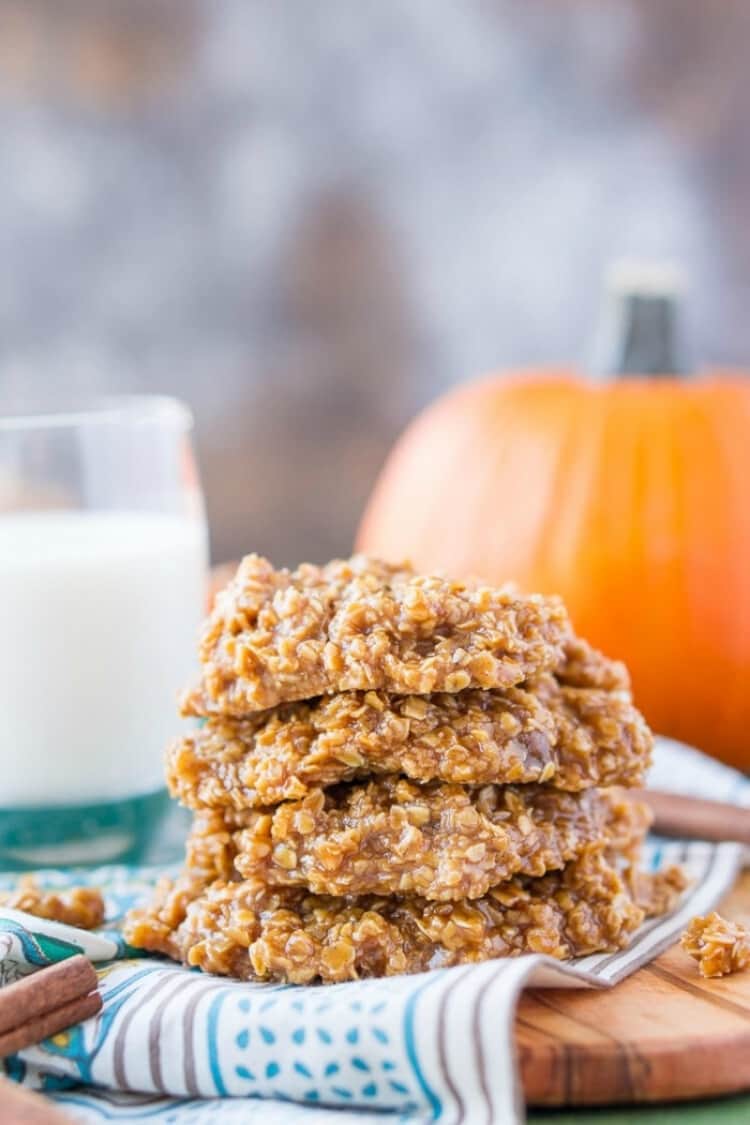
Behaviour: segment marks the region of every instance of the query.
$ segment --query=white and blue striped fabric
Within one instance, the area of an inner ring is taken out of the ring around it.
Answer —
[[[692,883],[673,914],[645,923],[626,951],[589,957],[563,966],[538,955],[401,977],[321,987],[285,987],[239,983],[203,975],[158,959],[129,958],[116,932],[111,935],[113,960],[101,962],[103,944],[98,949],[104,1010],[94,1018],[4,1062],[8,1076],[46,1092],[79,1121],[133,1120],[186,1123],[289,1125],[308,1122],[367,1123],[388,1120],[476,1125],[510,1125],[524,1119],[513,1047],[514,1010],[519,992],[526,986],[606,987],[615,983],[673,943],[691,916],[711,910],[731,885],[743,858],[740,845],[649,839],[644,860],[651,868],[679,861]],[[656,787],[750,804],[750,785],[741,775],[677,743],[660,740],[651,782]],[[31,932],[0,912],[0,980],[9,980],[55,958],[54,931],[46,935],[42,923]],[[113,917],[149,893],[153,871],[105,867],[88,873],[88,881],[103,885]],[[64,885],[70,873],[49,872],[42,881]]]

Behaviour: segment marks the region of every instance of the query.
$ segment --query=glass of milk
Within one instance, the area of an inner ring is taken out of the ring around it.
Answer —
[[[203,504],[191,442],[192,416],[181,402],[160,396],[135,396],[80,403],[63,411],[52,409],[0,417],[0,868],[139,859],[158,827],[165,805],[163,750],[178,728],[176,694],[194,675],[197,630],[204,606],[207,560],[207,535]]]

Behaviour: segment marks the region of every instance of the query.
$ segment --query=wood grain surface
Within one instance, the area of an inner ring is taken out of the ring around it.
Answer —
[[[524,994],[519,1005],[516,1028],[519,1063],[527,1101],[533,1106],[574,1106],[678,1100],[734,1093],[750,1089],[750,971],[711,981],[701,979],[696,964],[677,945],[608,992],[557,990],[532,990]],[[727,917],[750,924],[750,871],[744,873],[720,909]]]

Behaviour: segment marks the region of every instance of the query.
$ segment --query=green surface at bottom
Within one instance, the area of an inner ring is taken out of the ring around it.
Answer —
[[[170,802],[165,788],[156,792],[120,800],[72,806],[23,807],[0,810],[0,870],[26,870],[48,866],[88,865],[113,862],[134,863],[147,862],[149,851],[160,832]]]
[[[528,1116],[528,1125],[750,1125],[750,1097],[744,1095],[709,1101],[669,1103],[657,1106],[645,1106],[641,1107],[553,1110],[531,1110]]]

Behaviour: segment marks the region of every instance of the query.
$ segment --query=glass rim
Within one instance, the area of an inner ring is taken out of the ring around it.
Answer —
[[[194,420],[192,412],[186,403],[175,397],[159,394],[94,395],[68,406],[59,406],[55,400],[45,403],[43,399],[30,401],[26,410],[22,402],[19,409],[6,413],[0,413],[0,432],[7,431],[74,428],[122,422],[131,423],[166,423],[179,426],[184,430],[192,429]]]

